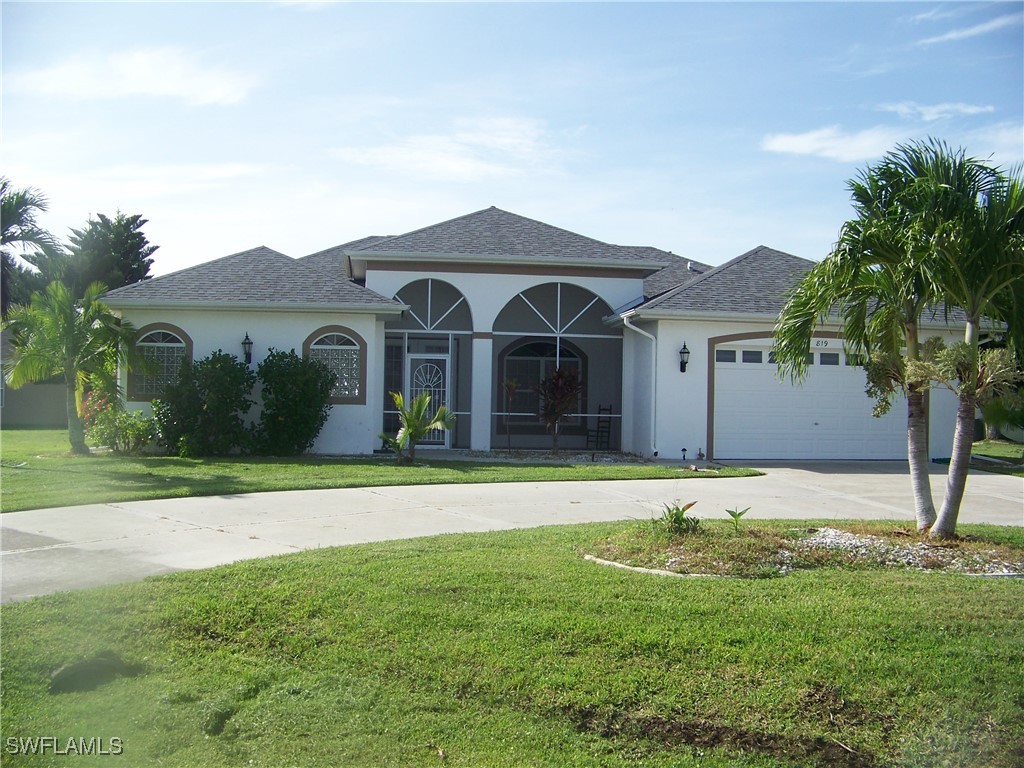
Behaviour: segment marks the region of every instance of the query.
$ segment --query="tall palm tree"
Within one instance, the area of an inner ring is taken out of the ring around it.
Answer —
[[[55,238],[39,225],[37,217],[48,209],[47,198],[35,188],[14,189],[9,179],[0,175],[0,250],[2,254],[2,289],[0,293],[0,314],[6,319],[10,306],[12,272],[17,268],[10,246],[17,246],[24,249],[33,247],[52,254],[59,252],[60,247]]]
[[[98,299],[105,290],[103,284],[95,283],[88,287],[83,298],[77,302],[67,287],[59,281],[53,281],[43,292],[34,294],[29,305],[14,308],[8,326],[12,331],[13,356],[5,365],[5,382],[13,388],[59,376],[65,381],[69,442],[74,453],[88,454],[89,450],[85,443],[84,426],[79,409],[86,385],[90,383],[109,386],[112,382],[104,380],[115,374],[116,368],[111,361],[126,365],[131,357],[135,333],[134,327],[118,318]]]
[[[928,217],[935,257],[935,268],[946,304],[960,308],[965,315],[964,349],[956,367],[958,411],[945,497],[931,535],[943,539],[954,536],[968,474],[977,404],[990,390],[1007,386],[1008,380],[994,375],[995,363],[979,353],[980,329],[984,318],[1005,322],[1018,352],[1024,308],[1024,184],[1020,168],[1004,173],[964,156],[962,150],[942,158],[933,150],[920,174],[930,205]]]
[[[807,352],[815,329],[825,323],[840,321],[847,350],[867,356],[873,353],[889,365],[873,364],[872,388],[880,400],[876,412],[888,411],[891,396],[900,390],[907,399],[908,461],[915,502],[915,513],[919,530],[928,530],[937,518],[929,481],[925,397],[928,379],[909,378],[899,359],[902,347],[911,361],[920,360],[919,320],[927,305],[934,300],[936,288],[923,266],[928,254],[928,240],[914,223],[914,181],[901,170],[896,153],[889,153],[877,166],[869,167],[848,183],[856,216],[841,227],[838,242],[827,258],[811,269],[790,296],[776,323],[774,351],[780,371],[799,381],[807,374]]]

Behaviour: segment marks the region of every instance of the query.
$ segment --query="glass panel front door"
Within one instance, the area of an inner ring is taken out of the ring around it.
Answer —
[[[426,391],[430,396],[430,414],[435,413],[440,406],[449,404],[449,356],[409,354],[408,359],[409,378],[408,382],[409,404],[421,393]],[[444,447],[449,447],[449,432],[445,430],[432,430],[420,444]]]

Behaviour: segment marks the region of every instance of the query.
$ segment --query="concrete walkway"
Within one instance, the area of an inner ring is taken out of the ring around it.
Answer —
[[[667,502],[699,500],[692,513],[704,518],[728,518],[724,509],[751,507],[748,518],[913,520],[910,486],[905,462],[807,462],[796,464],[762,466],[765,477],[747,478],[418,486],[287,492],[89,505],[17,512],[0,516],[3,603],[49,593],[141,579],[153,575],[314,548],[431,535],[658,516]],[[959,520],[1024,526],[1024,479],[972,471]],[[945,466],[933,466],[932,485],[937,504],[944,493]]]

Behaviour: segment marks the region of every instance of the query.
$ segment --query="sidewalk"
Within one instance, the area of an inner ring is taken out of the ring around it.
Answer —
[[[0,516],[3,603],[55,592],[130,581],[161,573],[209,567],[239,560],[347,544],[431,535],[658,516],[667,502],[698,500],[692,512],[698,517],[727,518],[725,509],[752,507],[748,518],[913,520],[911,490],[905,462],[806,462],[781,466],[763,466],[764,477],[746,478],[418,486],[284,492],[77,506],[10,513]],[[1024,479],[972,471],[959,521],[1024,526]],[[944,467],[935,466],[931,477],[937,503],[944,493]]]

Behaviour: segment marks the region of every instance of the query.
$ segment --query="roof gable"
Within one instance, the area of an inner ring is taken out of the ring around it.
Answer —
[[[788,293],[813,266],[815,262],[761,245],[726,263],[708,271],[691,281],[665,293],[639,307],[639,312],[676,313],[707,312],[762,314],[776,316],[784,307]]]
[[[472,257],[497,261],[547,262],[566,260],[608,265],[625,265],[650,268],[663,266],[664,258],[652,258],[652,253],[665,254],[654,249],[634,248],[610,244],[493,207],[400,235],[382,239],[349,253],[353,258],[394,257]]]

